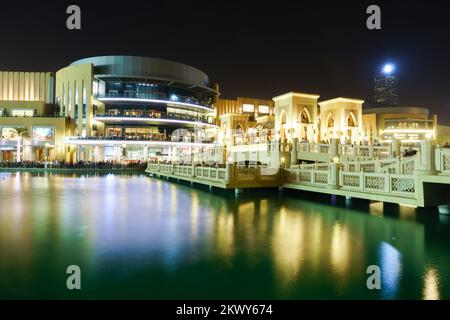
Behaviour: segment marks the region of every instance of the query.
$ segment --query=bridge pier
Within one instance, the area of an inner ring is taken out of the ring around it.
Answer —
[[[235,195],[243,194],[244,191],[243,188],[235,188],[234,191],[235,191]]]
[[[384,216],[397,217],[399,216],[399,205],[394,203],[384,202],[383,203],[383,214]]]

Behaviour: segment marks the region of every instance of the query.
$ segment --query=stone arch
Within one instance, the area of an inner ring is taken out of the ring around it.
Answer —
[[[234,137],[234,143],[235,145],[244,143],[244,139],[245,135],[244,132],[245,134],[244,128],[241,123],[238,123],[235,128]]]
[[[281,110],[280,117],[280,125],[286,124],[287,122],[287,117],[286,112],[284,109],[282,112]]]
[[[353,112],[350,112],[347,118],[346,125],[349,127],[357,127],[357,123],[356,118]]]
[[[329,113],[327,117],[327,121],[326,122],[327,128],[334,128],[335,126],[335,121],[333,116],[332,113]]]
[[[280,139],[282,140],[286,139],[286,131],[284,127],[287,123],[287,118],[286,111],[284,110],[282,110],[280,114],[280,128],[279,126],[280,134]]]
[[[307,124],[313,123],[312,122],[312,121],[310,113],[308,109],[304,107],[300,114],[300,123]]]

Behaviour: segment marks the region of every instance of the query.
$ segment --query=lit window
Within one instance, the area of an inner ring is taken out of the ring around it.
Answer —
[[[254,112],[254,105],[252,104],[243,104],[243,112]]]
[[[24,109],[13,109],[11,113],[12,116],[15,117],[33,117],[34,113],[34,110]]]
[[[270,110],[269,106],[263,105],[259,105],[258,110],[258,112],[263,114],[267,114],[271,111]]]

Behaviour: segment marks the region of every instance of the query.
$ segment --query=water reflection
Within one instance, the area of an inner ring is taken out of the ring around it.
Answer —
[[[241,197],[225,196],[143,176],[113,175],[34,175],[23,173],[9,175],[0,184],[0,297],[65,297],[68,293],[60,284],[65,282],[65,266],[75,263],[81,265],[88,284],[81,298],[313,298],[412,298],[437,299],[450,297],[449,284],[438,271],[449,269],[448,243],[450,231],[448,220],[425,214],[419,214],[412,208],[389,207],[389,213],[381,203],[361,205],[352,199],[350,203],[339,198],[333,199],[337,206],[301,199],[298,195],[284,196],[251,192]],[[369,291],[366,287],[366,267],[377,263],[381,268],[382,292]]]
[[[380,246],[380,257],[381,279],[381,288],[384,298],[391,299],[396,298],[401,277],[402,263],[401,259],[401,255],[399,251],[391,245],[383,241]]]
[[[344,280],[346,279],[346,274],[348,270],[350,257],[350,236],[346,226],[343,226],[340,222],[336,222],[332,228],[332,235],[331,246],[330,259],[333,270],[335,272],[338,274],[339,279]]]
[[[440,298],[440,292],[439,288],[440,286],[439,275],[438,271],[436,267],[432,265],[427,266],[427,267],[425,271],[424,280],[423,299],[426,300],[439,300]]]
[[[304,226],[303,216],[291,212],[287,212],[285,208],[281,208],[279,214],[274,218],[272,244],[273,256],[277,272],[277,277],[280,286],[284,287],[291,284],[295,281],[299,274],[301,266],[303,262],[305,253]]]

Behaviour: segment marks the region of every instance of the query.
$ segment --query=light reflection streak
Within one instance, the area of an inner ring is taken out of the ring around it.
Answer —
[[[431,265],[426,268],[424,276],[423,299],[426,300],[439,300],[440,298],[440,284],[439,273],[436,267]]]
[[[274,259],[277,269],[277,273],[281,286],[285,286],[296,279],[299,275],[300,269],[304,259],[305,244],[303,240],[304,234],[304,216],[296,214],[295,212],[288,212],[283,206],[274,219],[273,234],[272,246]]]
[[[346,279],[346,274],[348,270],[350,257],[350,243],[349,239],[350,237],[347,228],[339,222],[336,222],[333,226],[332,231],[332,235],[330,253],[330,258],[333,269],[339,276],[339,283]]]
[[[400,281],[402,268],[402,261],[401,253],[394,247],[388,243],[382,242],[380,245],[380,257],[381,279],[381,288],[383,297],[389,299],[393,299],[396,297]]]

